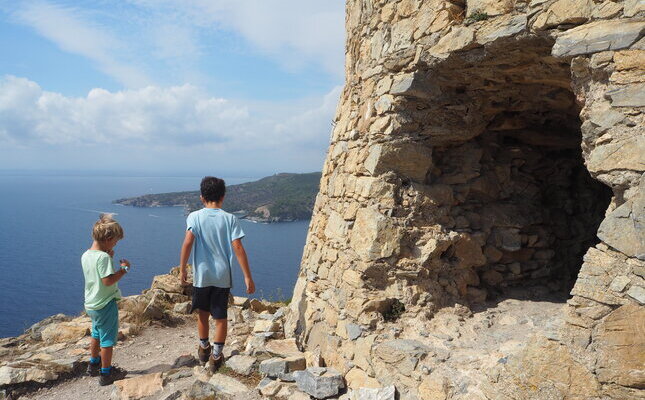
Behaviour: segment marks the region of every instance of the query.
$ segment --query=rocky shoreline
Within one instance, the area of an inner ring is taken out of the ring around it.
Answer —
[[[227,187],[226,199],[223,208],[237,215],[241,218],[261,223],[290,222],[310,218],[313,210],[313,205],[318,188],[321,173],[307,173],[303,174],[281,173],[254,181]],[[151,194],[114,200],[113,203],[122,205],[138,207],[183,207],[186,215],[191,212],[200,209],[202,205],[197,190],[187,192],[180,192]]]

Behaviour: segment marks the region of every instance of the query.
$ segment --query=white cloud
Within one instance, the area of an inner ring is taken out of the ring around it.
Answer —
[[[297,70],[312,64],[320,66],[326,71],[339,78],[343,76],[344,54],[344,10],[345,2],[341,0],[313,1],[291,0],[247,0],[241,1],[219,0],[131,0],[129,1],[159,19],[171,16],[173,24],[177,26],[207,29],[226,30],[239,34],[261,52],[271,57],[288,70]]]
[[[297,152],[303,148],[323,154],[328,142],[331,121],[341,88],[335,88],[323,98],[300,100],[274,107],[242,104],[211,96],[194,86],[188,85],[165,88],[150,86],[140,89],[112,92],[102,89],[92,89],[86,97],[68,97],[57,93],[45,91],[36,83],[24,78],[5,76],[0,81],[0,143],[7,145],[22,145],[36,149],[58,146],[67,147],[102,144],[133,148],[143,147],[153,152],[157,149],[208,146],[222,150],[292,151]]]
[[[53,42],[63,50],[68,52],[86,57],[94,62],[100,70],[116,79],[126,87],[140,87],[150,83],[149,78],[128,59],[127,53],[131,50],[127,44],[110,33],[110,29],[93,21],[92,15],[83,10],[76,8],[37,1],[20,3],[13,13],[13,17],[21,23],[31,27],[42,36]]]
[[[247,0],[241,1],[219,0],[131,0],[126,3],[77,3],[66,0],[35,0],[16,3],[4,7],[15,21],[30,27],[65,51],[87,57],[103,72],[115,79],[126,87],[137,88],[152,84],[155,76],[165,69],[166,74],[175,73],[185,82],[201,82],[208,74],[200,67],[200,61],[205,55],[204,49],[210,47],[219,40],[227,40],[227,31],[237,34],[250,44],[250,48],[272,59],[288,71],[299,71],[306,67],[316,66],[340,80],[343,74],[344,54],[344,2],[340,0],[317,2],[297,0]]]
[[[344,61],[344,1],[337,0],[317,1],[287,0],[271,1],[262,0],[228,1],[196,0],[192,3],[201,14],[221,26],[237,31],[262,51],[272,56],[289,68],[299,68],[309,63],[321,64],[327,71],[342,77]]]

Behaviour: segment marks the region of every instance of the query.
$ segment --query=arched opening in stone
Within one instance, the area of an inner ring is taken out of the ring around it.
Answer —
[[[436,187],[446,186],[452,190],[452,203],[439,214],[427,216],[447,231],[455,232],[481,248],[482,252],[457,241],[440,254],[438,281],[451,299],[467,298],[471,304],[502,297],[533,298],[556,294],[565,299],[573,285],[587,249],[598,242],[596,232],[611,199],[611,190],[591,177],[585,166],[581,152],[580,109],[572,89],[569,62],[551,57],[552,40],[529,36],[496,41],[486,47],[453,54],[448,58],[416,76],[417,85],[409,99],[414,121],[426,121],[417,140],[432,149],[433,168],[426,176],[425,184]]]

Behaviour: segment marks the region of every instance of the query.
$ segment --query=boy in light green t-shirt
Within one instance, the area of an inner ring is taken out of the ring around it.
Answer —
[[[102,214],[94,226],[92,234],[93,240],[92,246],[82,255],[81,261],[85,282],[85,308],[92,321],[92,327],[90,347],[90,362],[88,366],[88,374],[92,376],[100,376],[99,384],[103,386],[108,385],[119,379],[123,379],[127,373],[124,369],[111,366],[113,347],[116,343],[118,331],[118,308],[115,302],[122,297],[117,282],[129,271],[130,263],[124,259],[120,260],[121,268],[115,268],[113,264],[114,247],[124,236],[122,227],[109,214]]]

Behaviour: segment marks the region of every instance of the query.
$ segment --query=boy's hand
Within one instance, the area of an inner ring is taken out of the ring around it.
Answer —
[[[131,266],[129,261],[126,259],[120,259],[119,261],[121,266],[124,267],[126,266],[129,267]]]
[[[253,294],[255,291],[255,286],[254,282],[252,278],[245,278],[245,282],[247,289],[247,294]]]
[[[187,269],[183,268],[185,269],[182,269],[180,274],[181,278],[181,286],[188,286],[187,277]]]

